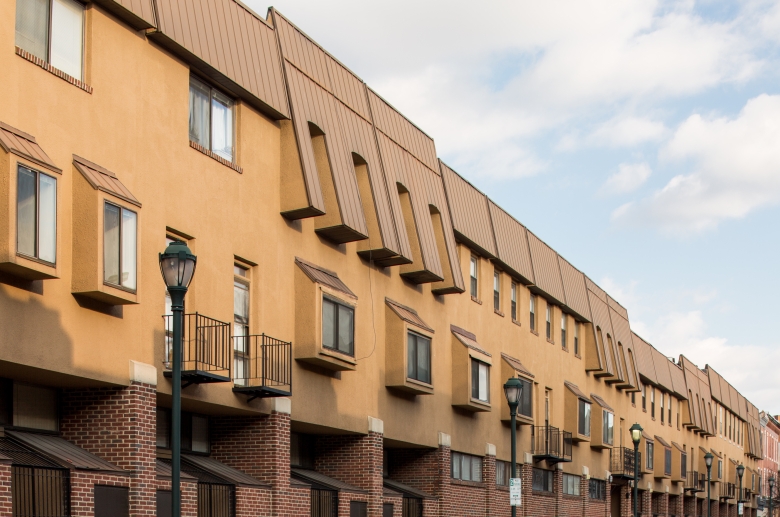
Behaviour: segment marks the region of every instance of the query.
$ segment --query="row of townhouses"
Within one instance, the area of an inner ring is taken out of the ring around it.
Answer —
[[[760,465],[770,420],[716,371],[681,356],[667,357],[675,343],[650,344],[632,331],[628,313],[618,301],[437,157],[433,140],[274,8],[264,18],[235,0],[6,0],[0,2],[0,454],[0,517],[169,516],[171,496],[171,349],[170,300],[159,272],[158,254],[172,241],[184,241],[197,257],[197,269],[185,301],[183,358],[182,491],[184,516],[193,517],[323,516],[466,517],[509,515],[510,417],[502,386],[512,376],[522,381],[517,430],[522,495],[519,516],[631,516],[634,468],[641,516],[735,516],[741,500],[748,516],[762,511],[768,479],[778,467]],[[644,428],[637,455],[628,429],[636,422]],[[708,480],[705,453],[715,456]]]

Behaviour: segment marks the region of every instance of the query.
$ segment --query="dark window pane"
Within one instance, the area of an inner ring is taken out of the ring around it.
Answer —
[[[427,339],[421,336],[416,336],[417,346],[417,357],[418,375],[417,379],[423,382],[429,383],[431,382],[430,367],[430,340]]]
[[[354,310],[345,306],[339,305],[338,308],[339,315],[338,324],[338,350],[347,354],[353,355],[353,320]]]
[[[417,346],[416,336],[410,332],[407,337],[407,377],[413,379],[417,379]]]
[[[471,395],[473,399],[479,399],[479,362],[472,360],[471,363]]]
[[[520,378],[523,388],[521,395],[520,402],[518,406],[518,414],[520,414],[528,417],[532,417],[533,384],[530,382]]]
[[[157,490],[156,495],[156,506],[157,510],[156,515],[158,517],[172,517],[172,495],[170,491]]]
[[[367,512],[367,503],[360,501],[350,501],[350,517],[367,517],[368,513]]]
[[[94,517],[129,517],[129,488],[123,487],[94,485]]]
[[[36,256],[36,243],[37,237],[36,233],[37,221],[36,193],[37,189],[36,173],[20,166],[18,172],[17,197],[17,252],[30,256]]]
[[[119,207],[106,203],[104,207],[104,275],[105,281],[112,284],[119,285],[120,265],[120,211]]]

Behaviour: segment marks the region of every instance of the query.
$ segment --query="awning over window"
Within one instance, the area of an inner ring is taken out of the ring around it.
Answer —
[[[312,488],[327,489],[331,490],[364,494],[368,494],[368,491],[359,488],[327,476],[315,471],[306,469],[292,468],[291,473],[293,478],[299,479],[311,484]]]
[[[606,410],[614,413],[614,411],[606,402],[603,398],[595,394],[591,393],[591,398],[600,406],[604,409],[606,409]]]
[[[156,463],[156,478],[159,479],[170,480],[172,477],[172,469],[171,464],[157,458]],[[197,480],[194,476],[182,471],[180,475],[181,480],[187,482],[196,482]]]
[[[568,381],[563,382],[567,388],[576,396],[580,399],[587,403],[592,403],[593,401],[578,388],[578,386]]]
[[[465,346],[488,357],[492,357],[492,355],[483,349],[478,343],[474,334],[454,325],[451,325],[451,331],[456,338]]]
[[[672,441],[672,446],[679,450],[680,452],[684,453],[686,452],[684,448],[678,444],[676,442]]]
[[[6,152],[25,158],[57,173],[62,173],[61,169],[56,166],[49,157],[37,143],[35,137],[1,122],[0,123],[0,147]]]
[[[130,475],[128,472],[58,436],[52,435],[14,431],[6,431],[6,435],[13,441],[22,445],[52,462],[57,466],[73,469],[94,471],[122,475]],[[7,455],[6,451],[0,451]]]
[[[398,492],[407,497],[423,499],[435,499],[435,497],[422,491],[399,482],[385,478],[383,482],[385,488]]]
[[[667,442],[660,436],[656,435],[655,437],[656,441],[666,448],[671,448],[671,445]]]
[[[409,323],[432,333],[435,331],[425,323],[419,316],[416,310],[401,304],[390,299],[386,298],[385,300],[388,307],[401,319]]]
[[[141,207],[141,203],[137,199],[121,182],[114,173],[96,164],[73,154],[73,164],[93,188],[106,192],[136,206]]]
[[[319,283],[346,294],[356,299],[357,297],[339,278],[336,273],[306,261],[296,256],[295,262],[308,277],[314,282]]]
[[[240,486],[270,488],[270,485],[262,482],[238,470],[228,466],[210,457],[187,454],[182,454],[182,470],[196,478],[200,481],[208,483],[219,483]]]
[[[510,366],[520,375],[525,377],[534,378],[534,375],[522,364],[520,360],[506,354],[502,352],[501,356],[504,361]]]

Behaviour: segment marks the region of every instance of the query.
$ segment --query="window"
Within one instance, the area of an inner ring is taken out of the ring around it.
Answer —
[[[530,297],[529,307],[530,317],[530,327],[531,331],[536,332],[536,295],[531,294]]]
[[[296,433],[291,433],[290,438],[290,460],[291,466],[313,469],[315,461],[315,441],[312,436]]]
[[[534,467],[532,477],[532,489],[536,491],[553,492],[553,471],[546,470]]]
[[[19,164],[18,169],[17,194],[17,252],[52,264],[56,262],[56,220],[57,198],[57,179]]]
[[[471,393],[472,399],[484,402],[489,402],[489,366],[487,364],[472,358],[471,363]]]
[[[511,284],[511,317],[513,321],[517,321],[517,284],[513,281]]]
[[[83,43],[84,5],[73,0],[17,0],[15,45],[80,81],[83,76]]]
[[[579,356],[580,354],[579,344],[580,324],[578,321],[575,321],[574,328],[574,352],[575,356]]]
[[[233,101],[222,93],[208,86],[191,75],[189,90],[189,138],[193,142],[230,162],[234,162],[234,128]]]
[[[170,414],[168,409],[160,408],[156,408],[156,446],[160,448],[170,448],[171,444],[170,439],[171,435],[170,422]]]
[[[562,312],[561,315],[561,341],[562,347],[565,351],[567,348],[567,338],[566,334],[567,330],[567,318],[566,314]]]
[[[13,383],[13,425],[17,427],[53,431],[59,431],[58,394],[56,390],[44,387],[24,384]]]
[[[480,457],[456,452],[453,452],[451,458],[451,477],[455,479],[478,482],[482,482],[482,458]]]
[[[653,442],[647,441],[646,444],[646,470],[653,470],[654,461],[653,454],[654,446]]]
[[[647,401],[646,392],[646,385],[642,385],[641,389],[642,393],[642,408],[645,412],[646,410],[646,399]]]
[[[510,483],[511,475],[511,462],[500,461],[496,461],[496,484],[499,486],[503,486],[508,487]]]
[[[522,378],[517,378],[522,383],[523,387],[517,410],[518,415],[525,416],[529,418],[533,418],[533,409],[532,405],[533,395],[533,383]]]
[[[668,406],[668,411],[667,422],[669,426],[672,426],[672,404],[673,398],[671,394],[669,395]]]
[[[208,417],[186,412],[182,412],[181,417],[181,447],[182,451],[208,454],[210,450],[209,424]],[[158,448],[170,448],[171,444],[171,413],[170,409],[157,407],[156,417],[157,426],[156,437],[156,443]]]
[[[494,286],[493,293],[494,311],[500,311],[500,272],[496,270],[494,273]]]
[[[654,387],[651,387],[650,393],[651,413],[651,418],[655,419],[655,391]]]
[[[609,445],[613,445],[614,437],[614,414],[606,410],[603,410],[603,443]]]
[[[682,454],[681,452],[680,474],[682,478],[685,478],[687,473],[687,453],[683,452]]]
[[[665,417],[664,413],[664,409],[665,393],[661,391],[660,406],[660,415],[661,423],[663,426]]]
[[[606,481],[591,478],[589,481],[589,499],[606,500]]]
[[[246,267],[235,264],[234,269],[234,321],[233,325],[234,347],[234,370],[233,375],[238,384],[247,383],[250,376],[248,371],[250,354],[249,343],[250,328],[249,323],[249,271]]]
[[[129,489],[125,487],[98,485],[94,485],[94,517],[129,517]]]
[[[368,511],[367,502],[361,501],[356,501],[352,500],[354,501],[350,501],[350,509],[349,513],[350,517],[367,517]]]
[[[719,406],[719,412],[720,430],[720,434],[723,435],[723,407],[721,406]]]
[[[471,255],[470,260],[470,288],[471,296],[478,299],[478,283],[477,285],[478,277],[478,259],[475,255]]]
[[[104,208],[104,281],[108,284],[132,290],[136,290],[137,230],[137,214],[131,210],[106,202]]]
[[[341,303],[335,301],[329,298],[324,297],[322,305],[322,332],[323,330],[322,341],[323,347],[335,350],[350,355],[354,355],[354,309]]]
[[[581,478],[579,476],[563,473],[563,493],[568,495],[580,496],[580,482]]]
[[[718,474],[718,478],[720,479],[722,478],[723,464],[722,460],[719,459],[718,462],[718,470],[717,468]]]
[[[672,452],[670,448],[664,448],[664,475],[671,476],[672,470]]]
[[[579,405],[578,416],[579,414],[578,423],[578,434],[585,436],[590,436],[590,427],[591,405],[580,398],[578,401]]]
[[[408,367],[407,377],[424,383],[431,384],[430,351],[430,339],[414,332],[409,332],[407,341]]]
[[[636,392],[631,392],[631,402],[632,406],[634,406],[636,405],[635,396]]]
[[[546,335],[547,339],[552,339],[552,324],[553,310],[552,305],[548,302],[546,305]]]

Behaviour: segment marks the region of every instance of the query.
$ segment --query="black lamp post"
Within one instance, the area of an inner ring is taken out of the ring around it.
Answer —
[[[181,436],[181,371],[182,337],[184,298],[194,274],[197,260],[185,243],[180,241],[174,241],[159,255],[160,269],[171,298],[171,307],[173,315],[173,344],[172,393],[172,434],[171,438],[172,458],[172,517],[181,517],[180,468]]]
[[[714,455],[709,452],[707,452],[704,457],[705,463],[707,470],[707,517],[710,517],[711,513],[711,492],[710,494],[711,486],[711,469],[714,457]]]
[[[634,517],[639,517],[637,500],[638,498],[639,464],[639,444],[641,440],[643,430],[639,423],[635,423],[630,429],[631,436],[634,446],[634,476],[633,513]]]
[[[745,469],[744,465],[740,464],[736,468],[739,480],[739,491],[737,500],[738,506],[738,515],[743,515],[742,506],[743,501],[742,498],[742,480],[744,473],[744,469]]]
[[[516,420],[517,410],[520,400],[522,394],[523,386],[522,382],[518,379],[513,377],[508,379],[504,386],[505,396],[509,405],[511,421],[511,479],[516,478]],[[511,516],[516,517],[516,506],[511,505]]]
[[[775,483],[775,479],[774,476],[770,476],[768,480],[769,488],[770,489],[769,494],[769,500],[768,505],[769,513],[769,517],[773,517],[773,510],[772,506],[773,502],[772,500],[773,494],[773,488]]]

